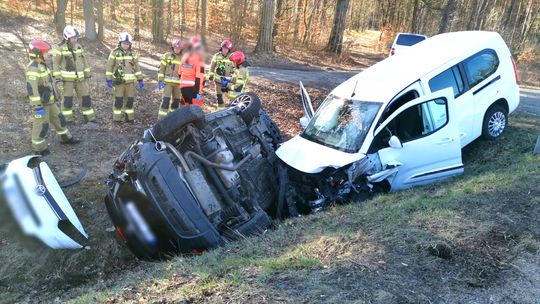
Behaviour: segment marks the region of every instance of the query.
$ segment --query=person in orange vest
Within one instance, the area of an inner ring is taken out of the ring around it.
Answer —
[[[204,48],[201,39],[197,36],[192,36],[189,41],[189,50],[182,58],[178,74],[180,75],[180,85],[183,101],[185,105],[194,104],[202,106],[202,100],[205,66],[203,56],[204,58]]]

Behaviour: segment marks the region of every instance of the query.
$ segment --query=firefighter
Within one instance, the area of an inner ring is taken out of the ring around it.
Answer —
[[[63,40],[53,52],[53,76],[55,77],[56,83],[62,87],[63,99],[61,105],[62,112],[67,122],[73,122],[73,101],[74,93],[76,92],[80,105],[80,109],[83,115],[85,122],[90,122],[96,120],[96,115],[91,103],[91,98],[89,94],[89,87],[86,80],[91,77],[91,71],[86,58],[83,48],[78,43],[79,33],[77,29],[68,25],[63,32]]]
[[[232,76],[231,80],[223,78],[221,82],[221,86],[227,87],[228,91],[228,96],[231,101],[235,99],[237,96],[246,91],[248,83],[249,75],[249,70],[248,68],[250,65],[242,51],[235,51],[229,56],[230,60],[234,63],[235,69]]]
[[[212,59],[209,74],[209,80],[215,82],[215,87],[218,103],[217,110],[224,108],[223,92],[221,84],[221,78],[230,78],[233,70],[233,65],[228,56],[232,48],[232,43],[228,38],[221,43],[220,51],[215,54]]]
[[[194,104],[202,106],[202,99],[204,79],[204,69],[205,65],[203,60],[204,54],[204,50],[202,42],[198,36],[194,36],[190,38],[189,45],[189,51],[183,55],[180,68],[178,73],[179,73],[181,80],[181,84],[180,84],[183,101],[185,105]]]
[[[66,121],[60,110],[55,103],[54,85],[51,73],[46,64],[51,46],[46,42],[42,40],[32,40],[28,47],[28,51],[31,61],[27,67],[26,72],[26,87],[33,113],[32,141],[32,148],[35,153],[43,156],[49,154],[47,139],[49,124],[52,124],[56,131],[56,135],[62,144],[76,144],[80,140],[73,138],[66,126]]]
[[[174,40],[171,45],[171,52],[166,53],[164,57],[161,60],[160,67],[158,73],[158,89],[163,90],[162,97],[162,101],[158,113],[158,119],[165,117],[169,111],[173,111],[179,108],[181,99],[180,84],[180,78],[178,74],[181,57],[184,47],[184,43],[180,40]],[[171,102],[171,96],[172,98],[172,105]]]
[[[144,88],[143,76],[139,64],[137,55],[132,49],[132,36],[126,32],[122,32],[118,38],[118,45],[110,54],[108,58],[108,63],[106,72],[107,86],[113,89],[114,94],[113,115],[114,122],[122,122],[124,119],[124,114],[126,122],[134,122],[134,116],[135,82],[138,82],[137,86],[141,89]]]

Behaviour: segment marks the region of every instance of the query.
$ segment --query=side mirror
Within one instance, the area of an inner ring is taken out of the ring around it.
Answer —
[[[403,145],[400,140],[397,136],[393,135],[390,139],[388,143],[391,148],[399,149],[403,148]]]
[[[304,130],[308,125],[310,120],[306,117],[305,116],[301,118],[300,119],[300,124]]]

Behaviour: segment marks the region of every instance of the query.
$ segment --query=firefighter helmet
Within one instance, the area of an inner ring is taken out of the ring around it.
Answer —
[[[228,39],[224,40],[221,44],[221,48],[226,48],[230,50],[231,48],[232,50],[232,42]]]
[[[183,50],[185,46],[184,45],[183,41],[179,40],[174,40],[171,44],[171,46],[174,50],[175,48],[178,49]]]
[[[239,51],[235,51],[230,55],[229,59],[233,62],[238,66],[242,65],[245,61],[246,63],[246,58],[243,52]]]
[[[132,37],[129,33],[125,32],[121,32],[118,38],[119,43],[124,42],[126,42],[130,44],[132,43]]]
[[[43,58],[44,54],[46,53],[51,49],[51,45],[47,42],[43,40],[39,39],[34,39],[29,43],[28,48],[28,52],[30,56],[30,57],[34,58],[38,57]]]
[[[74,37],[79,38],[80,36],[80,34],[78,30],[74,27],[70,25],[69,25],[65,27],[63,31],[63,36],[64,40],[69,40],[69,39]]]

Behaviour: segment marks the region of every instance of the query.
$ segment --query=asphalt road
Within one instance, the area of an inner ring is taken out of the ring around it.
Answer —
[[[332,89],[358,72],[344,72],[336,71],[314,70],[298,70],[280,69],[257,67],[252,67],[250,70],[251,77],[272,81],[283,82],[297,84],[302,81],[306,87],[319,87],[328,89]],[[521,88],[521,94],[520,105],[516,111],[528,113],[533,115],[540,116],[540,90]]]

